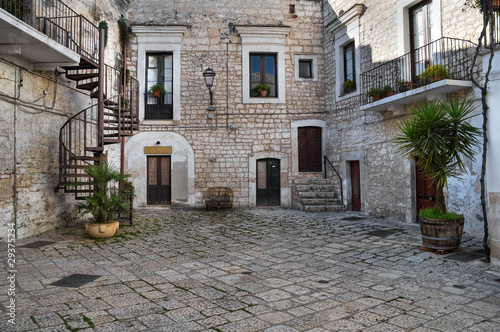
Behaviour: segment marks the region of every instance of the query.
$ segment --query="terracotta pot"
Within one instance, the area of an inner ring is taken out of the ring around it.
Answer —
[[[104,239],[112,237],[115,233],[116,231],[119,227],[119,222],[115,221],[114,222],[104,223],[89,223],[85,224],[85,228],[87,232],[91,237],[95,238]]]
[[[423,246],[427,248],[441,250],[446,250],[459,248],[463,232],[464,217],[462,214],[459,219],[452,220],[442,219],[420,218],[420,226]]]
[[[261,90],[260,93],[260,97],[267,97],[267,90]]]
[[[372,97],[374,102],[380,100],[382,98],[381,95],[373,95],[373,97]]]
[[[153,97],[158,98],[160,97],[160,91],[153,91]]]

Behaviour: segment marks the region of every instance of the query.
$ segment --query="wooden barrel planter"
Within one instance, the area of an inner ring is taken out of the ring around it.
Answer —
[[[420,218],[420,226],[423,246],[427,248],[439,250],[446,250],[455,249],[460,247],[463,231],[464,217],[463,215],[458,219],[453,220],[443,219]]]

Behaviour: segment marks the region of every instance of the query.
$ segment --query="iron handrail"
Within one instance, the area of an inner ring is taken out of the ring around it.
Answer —
[[[9,0],[0,0],[0,8],[6,11],[30,26],[41,32],[58,43],[87,58],[97,63],[98,59],[97,55],[99,42],[99,28],[82,15],[80,15],[60,0],[47,1],[43,0],[21,0],[17,1]],[[73,37],[78,36],[78,38]]]
[[[329,164],[334,171],[336,175],[339,179],[340,187],[340,195],[342,207],[344,205],[343,194],[343,188],[342,179],[336,169],[330,161],[327,156],[324,156],[324,172],[325,180],[327,177],[327,163]]]

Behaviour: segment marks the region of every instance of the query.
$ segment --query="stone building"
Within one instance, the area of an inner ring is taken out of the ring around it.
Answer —
[[[409,114],[408,107],[422,100],[464,98],[480,101],[469,76],[472,57],[482,21],[478,10],[462,10],[462,2],[443,0],[352,1],[348,0],[257,0],[250,2],[218,1],[127,1],[123,0],[75,1],[54,1],[59,10],[67,7],[73,18],[80,14],[92,25],[85,29],[86,35],[104,20],[109,26],[103,60],[109,67],[122,68],[124,62],[139,86],[112,102],[103,102],[105,111],[114,109],[115,115],[106,115],[105,123],[121,123],[123,114],[129,112],[132,125],[126,134],[118,124],[116,137],[109,133],[101,137],[104,151],[86,145],[87,139],[74,139],[75,126],[65,125],[68,118],[87,108],[98,111],[95,79],[82,80],[84,58],[97,60],[100,42],[80,43],[74,36],[78,29],[72,21],[56,22],[48,12],[43,24],[30,21],[30,10],[6,8],[9,2],[2,2],[0,21],[2,30],[9,31],[0,38],[1,135],[0,204],[3,231],[14,220],[19,237],[28,236],[63,223],[72,218],[73,198],[59,190],[64,179],[59,173],[67,157],[77,167],[91,162],[94,155],[104,152],[108,161],[130,174],[136,190],[135,206],[182,205],[201,208],[208,187],[223,186],[233,189],[235,207],[278,206],[312,211],[345,208],[414,223],[420,203],[433,199],[428,192],[420,193],[414,164],[403,159],[393,141],[399,123]],[[466,215],[466,232],[480,236],[483,228],[479,198],[480,150],[477,161],[469,164],[462,181],[450,180],[447,198],[450,207]],[[488,173],[489,207],[494,254],[499,256],[500,226],[498,201],[500,178],[495,167],[499,155],[497,134],[491,130]],[[447,65],[451,76],[438,82],[417,83],[416,78],[432,63]],[[120,34],[117,23],[120,19],[128,25],[131,39],[124,54],[120,45]],[[371,87],[387,87],[386,97],[380,100],[366,96]],[[114,79],[105,76],[103,89],[120,88],[124,78]],[[253,89],[264,82],[271,88],[267,97],[260,97]],[[166,90],[159,98],[152,96],[150,89],[157,82]],[[81,155],[63,149],[69,144],[82,149]],[[59,142],[60,129],[63,125],[70,128],[65,137]],[[204,77],[211,72],[216,73],[209,88]],[[488,94],[490,106],[498,104],[495,94]],[[479,62],[473,71],[481,78],[483,67]],[[108,100],[115,94],[107,89],[101,97]],[[493,106],[490,125],[498,123]],[[482,119],[477,116],[472,122],[480,127]],[[84,141],[85,148],[78,147],[76,141]],[[409,91],[403,81],[413,82]],[[71,68],[79,68],[79,74],[72,74]],[[36,5],[32,0],[20,3]]]

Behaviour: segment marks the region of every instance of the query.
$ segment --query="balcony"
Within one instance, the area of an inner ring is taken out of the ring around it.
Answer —
[[[98,42],[98,29],[95,29],[91,22],[75,12],[60,1],[28,0],[0,0],[0,55],[19,58],[32,64],[35,69],[52,69],[56,66],[73,66],[80,63],[80,56],[84,56],[91,61],[97,62]]]
[[[475,44],[465,40],[444,37],[435,41],[402,56],[379,65],[361,74],[361,105],[360,109],[366,111],[390,111],[398,113],[404,112],[404,106],[426,99],[433,99],[449,93],[472,87],[471,72],[472,56],[475,50]]]

